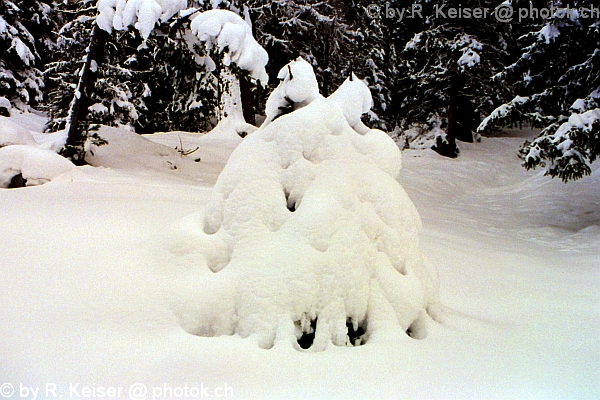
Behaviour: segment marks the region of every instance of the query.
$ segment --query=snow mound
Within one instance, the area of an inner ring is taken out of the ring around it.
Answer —
[[[192,153],[189,158],[181,153],[189,149],[177,149],[153,142],[131,131],[121,128],[102,126],[97,135],[108,144],[91,144],[86,154],[85,160],[92,166],[100,167],[107,167],[119,169],[132,170],[175,171],[192,173],[198,168]]]
[[[22,145],[37,146],[38,144],[34,138],[29,131],[16,124],[9,119],[10,118],[0,117],[0,147],[12,145]]]
[[[344,104],[364,104],[364,93],[361,88],[354,93],[347,86],[344,99],[319,97],[303,108],[281,117],[253,133],[236,148],[220,176],[202,213],[183,220],[175,230],[176,241],[171,250],[181,258],[216,272],[205,276],[198,306],[187,305],[187,311],[177,310],[181,325],[190,333],[206,336],[237,334],[255,339],[259,347],[286,346],[322,351],[331,344],[341,346],[406,338],[406,333],[415,338],[425,338],[428,324],[439,312],[437,272],[419,250],[420,218],[414,206],[396,179],[401,167],[400,151],[391,138],[379,130],[369,130],[361,136],[348,123]]]
[[[36,147],[21,145],[13,145],[0,148],[0,187],[7,188],[15,176],[21,174],[27,186],[31,186],[40,185],[48,182],[60,175],[72,170],[76,167],[68,160],[51,151]]]
[[[219,53],[225,52],[224,65],[229,66],[232,62],[242,69],[250,72],[252,77],[265,85],[269,82],[265,67],[268,62],[268,54],[265,49],[260,46],[253,36],[251,26],[238,15],[228,10],[212,9],[201,13],[192,20],[191,27],[193,33],[206,45],[209,50],[216,46]]]
[[[257,130],[258,129],[254,126],[245,122],[242,115],[234,113],[224,118],[210,131],[206,133],[205,137],[210,139],[233,140],[239,141],[243,138]]]

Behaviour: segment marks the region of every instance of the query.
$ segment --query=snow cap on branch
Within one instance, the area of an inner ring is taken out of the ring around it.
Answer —
[[[193,33],[206,45],[209,50],[215,46],[219,53],[225,52],[224,57],[224,64],[228,67],[232,62],[242,69],[250,72],[252,77],[266,86],[269,79],[264,66],[268,63],[268,53],[256,41],[252,35],[252,29],[249,23],[233,12],[226,10],[214,9],[202,13],[193,19],[191,26]]]
[[[133,25],[146,40],[158,21],[164,22],[180,11],[187,7],[187,0],[98,0],[97,7],[99,14],[96,20],[99,27],[108,32],[114,30],[124,30]]]

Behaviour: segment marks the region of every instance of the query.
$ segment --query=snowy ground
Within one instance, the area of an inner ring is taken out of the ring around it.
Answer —
[[[512,133],[504,137],[484,138],[481,144],[461,145],[462,155],[454,160],[441,158],[430,151],[405,151],[401,181],[423,218],[422,247],[440,271],[442,301],[446,311],[444,319],[425,340],[407,339],[352,348],[332,348],[320,353],[301,352],[286,348],[260,349],[252,342],[235,337],[202,338],[187,334],[178,324],[177,313],[185,312],[202,288],[194,280],[203,273],[189,263],[174,262],[166,248],[171,238],[170,225],[203,207],[219,172],[239,140],[181,133],[150,136],[155,142],[192,149],[200,145],[201,164],[163,172],[133,168],[78,168],[43,186],[0,191],[0,269],[2,320],[0,327],[0,396],[15,387],[13,398],[34,398],[20,387],[39,388],[38,398],[57,396],[84,397],[84,386],[96,391],[91,398],[109,397],[101,389],[114,387],[119,398],[142,398],[144,386],[148,397],[181,397],[187,384],[189,395],[246,398],[462,398],[501,399],[596,398],[600,397],[600,172],[597,168],[591,177],[567,185],[521,168],[514,152],[528,133]],[[32,131],[39,131],[40,118],[15,118]]]

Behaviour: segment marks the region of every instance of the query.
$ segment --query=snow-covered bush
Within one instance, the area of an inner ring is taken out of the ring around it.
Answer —
[[[204,211],[181,222],[172,251],[182,257],[217,273],[206,276],[198,306],[189,305],[177,310],[183,327],[190,333],[207,336],[238,334],[243,337],[253,337],[262,349],[280,345],[325,350],[330,343],[339,346],[398,339],[408,334],[417,338],[425,337],[428,322],[440,312],[436,270],[419,251],[420,218],[414,206],[396,179],[401,167],[400,150],[382,130],[351,129],[370,102],[364,98],[369,89],[357,79],[349,80],[330,98],[316,97],[302,108],[280,117],[248,136],[234,151],[219,178]],[[300,64],[291,63],[288,75],[273,96],[279,96],[293,80],[314,82],[312,69],[295,68]]]
[[[24,185],[29,186],[41,185],[50,181],[56,177],[69,171],[76,167],[68,160],[49,150],[38,147],[23,145],[12,145],[0,148],[0,188],[8,188],[16,176],[20,176]]]

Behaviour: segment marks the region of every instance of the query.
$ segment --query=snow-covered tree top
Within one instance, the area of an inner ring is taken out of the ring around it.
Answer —
[[[312,67],[307,61],[300,57],[283,67],[277,75],[281,82],[268,99],[266,106],[267,118],[263,126],[267,125],[281,115],[306,106],[315,100],[321,98],[316,77]],[[361,134],[369,130],[361,123],[361,116],[370,111],[373,102],[370,90],[365,83],[353,74],[328,98],[340,108],[349,125]]]
[[[253,39],[251,25],[233,12],[226,10],[219,10],[215,9],[200,13],[192,20],[191,28],[194,34],[211,49],[215,46],[219,52],[225,52],[224,64],[229,66],[232,62],[242,69],[250,72],[252,77],[265,85],[269,79],[265,69],[268,59],[268,53]],[[97,6],[99,14],[97,18],[97,23],[100,28],[108,32],[114,30],[125,30],[132,26],[139,31],[142,36],[147,39],[157,23],[166,21],[174,15],[187,8],[187,0],[98,0]]]

